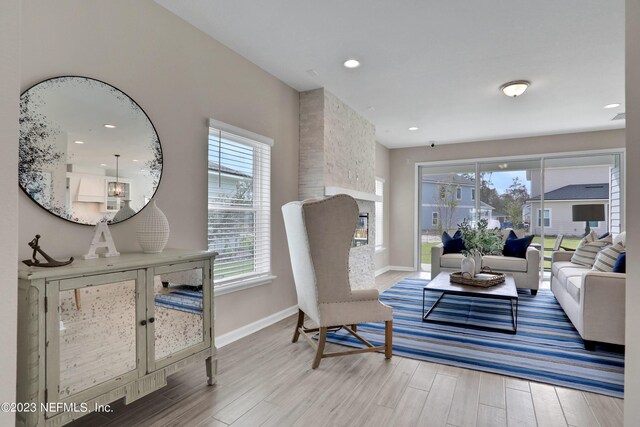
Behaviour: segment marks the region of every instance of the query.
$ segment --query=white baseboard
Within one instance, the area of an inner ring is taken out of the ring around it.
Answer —
[[[417,271],[416,268],[415,268],[411,266],[390,266],[392,265],[388,266],[388,270],[392,271],[408,271],[412,272]]]
[[[375,273],[374,273],[376,277],[390,270],[390,266],[386,265],[388,266],[386,266],[375,271]]]
[[[281,311],[268,316],[229,332],[215,338],[215,344],[217,348],[221,348],[238,340],[254,333],[271,325],[292,315],[296,314],[299,306],[295,305]]]

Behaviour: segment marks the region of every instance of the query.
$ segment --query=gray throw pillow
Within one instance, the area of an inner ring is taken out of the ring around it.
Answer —
[[[612,241],[611,235],[604,238],[586,243],[583,239],[571,258],[571,262],[575,264],[586,266],[591,268],[595,261],[597,254],[606,247],[611,245]]]
[[[605,272],[613,272],[614,267],[617,260],[620,254],[626,250],[624,245],[622,243],[618,243],[604,248],[597,254],[595,261],[593,265],[593,270]]]

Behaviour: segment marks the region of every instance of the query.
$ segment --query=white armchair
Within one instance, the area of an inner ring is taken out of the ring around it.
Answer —
[[[317,369],[322,358],[373,351],[384,350],[387,360],[392,357],[392,308],[381,303],[377,289],[352,290],[349,281],[349,253],[359,214],[357,203],[352,197],[345,195],[339,195],[320,200],[288,203],[282,207],[298,301],[299,312],[297,325],[292,341],[296,342],[301,333],[316,350],[316,355],[312,367]],[[333,353],[323,353],[328,329],[341,327],[352,334],[368,347],[362,349]],[[359,323],[385,321],[385,346],[374,346],[357,334],[356,325]],[[305,314],[316,324],[318,328],[304,328]],[[307,333],[319,331],[318,343],[314,342]]]

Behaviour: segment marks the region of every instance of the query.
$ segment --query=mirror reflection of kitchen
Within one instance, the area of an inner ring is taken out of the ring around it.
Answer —
[[[21,97],[20,171],[20,185],[31,199],[55,215],[74,222],[93,225],[101,221],[120,222],[134,215],[147,204],[155,192],[160,178],[162,166],[162,154],[157,133],[144,111],[127,95],[106,83],[82,77],[59,77],[42,82],[25,91]]]

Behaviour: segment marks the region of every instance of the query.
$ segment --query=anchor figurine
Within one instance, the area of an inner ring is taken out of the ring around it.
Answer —
[[[73,262],[74,258],[72,257],[67,261],[58,261],[52,258],[40,248],[39,243],[40,235],[36,235],[34,239],[27,244],[33,249],[32,259],[26,260],[21,261],[28,266],[49,267],[57,267],[67,265]],[[48,262],[42,264],[37,258],[38,253],[44,257]]]

